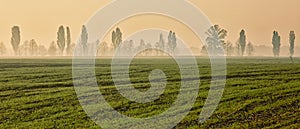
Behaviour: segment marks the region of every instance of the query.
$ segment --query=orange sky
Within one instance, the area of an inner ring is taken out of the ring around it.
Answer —
[[[300,13],[299,9],[300,4],[300,0],[219,0],[189,0],[202,10],[214,24],[218,24],[229,31],[227,40],[234,42],[238,39],[240,29],[245,29],[247,34],[247,39],[255,44],[263,45],[261,44],[271,45],[272,32],[274,29],[278,30],[282,37],[282,45],[288,45],[288,34],[290,30],[294,30],[300,34]],[[0,0],[0,42],[2,41],[10,47],[11,27],[14,25],[21,25],[22,41],[33,39],[36,39],[38,43],[41,43],[47,45],[52,41],[56,40],[56,33],[59,25],[67,25],[71,27],[73,42],[79,34],[81,25],[85,23],[95,12],[106,4],[110,2],[110,0],[41,0]],[[186,40],[193,40],[192,37],[183,39]],[[128,30],[127,34],[133,32]],[[126,29],[122,31],[126,34]],[[295,44],[299,44],[297,39]],[[165,19],[167,21],[171,20]]]

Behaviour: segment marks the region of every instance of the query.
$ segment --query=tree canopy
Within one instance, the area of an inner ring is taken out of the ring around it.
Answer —
[[[243,56],[245,52],[246,46],[246,39],[245,30],[241,30],[239,39],[239,43],[241,48],[241,55]]]
[[[205,47],[208,51],[209,49],[210,54],[212,54],[214,56],[222,55],[223,52],[224,54],[223,46],[224,48],[225,42],[225,38],[227,35],[227,31],[224,29],[219,27],[219,25],[213,25],[215,26],[211,26],[206,33],[207,36],[206,41],[206,45]]]
[[[295,37],[295,32],[294,31],[290,31],[289,38],[290,47],[289,52],[290,50],[290,56],[293,57],[294,53],[294,46],[296,35]]]
[[[15,53],[15,55],[18,55],[18,51],[20,43],[21,38],[20,34],[20,30],[19,26],[13,26],[12,29],[12,31],[11,44]]]
[[[273,34],[272,42],[273,46],[273,51],[274,57],[279,57],[280,53],[281,39],[281,38],[278,32],[276,31],[274,31]]]
[[[63,53],[65,46],[65,31],[63,26],[60,26],[57,33],[57,44],[60,51],[59,54],[61,57],[63,54]]]

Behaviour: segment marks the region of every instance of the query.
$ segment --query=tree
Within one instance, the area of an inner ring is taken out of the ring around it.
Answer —
[[[128,46],[127,45],[127,49],[129,56],[130,56],[134,54],[134,44],[133,40],[130,40]]]
[[[201,53],[203,56],[207,56],[208,52],[207,51],[207,46],[205,45],[203,45],[201,49]]]
[[[274,31],[273,34],[272,42],[273,46],[273,51],[274,57],[279,57],[280,51],[281,41],[281,37],[280,37],[278,32],[276,31]]]
[[[94,41],[96,42],[91,42],[87,44],[87,50],[86,55],[89,56],[93,56],[97,55],[97,52],[98,48],[97,50],[99,43],[100,45],[100,41],[98,40]]]
[[[67,35],[67,40],[66,38],[67,45],[66,52],[67,50],[67,55],[70,55],[68,56],[72,55],[72,51],[71,48],[72,50],[71,45],[71,37],[70,28],[68,27],[66,27]]]
[[[243,30],[241,30],[239,39],[239,43],[241,48],[241,55],[244,56],[246,45],[246,38],[245,31]]]
[[[51,56],[56,56],[57,54],[57,48],[54,41],[50,44],[50,45],[48,49],[48,55]]]
[[[173,38],[172,40],[173,36],[173,32],[171,31],[170,30],[168,37],[168,48],[171,50],[167,50],[171,52],[172,50],[172,44],[173,40],[172,42]]]
[[[27,39],[25,42],[24,40],[24,43],[20,45],[19,49],[18,50],[18,54],[21,56],[29,56],[31,53],[30,47],[30,43]]]
[[[255,48],[254,50],[254,47],[250,41],[247,45],[247,52],[248,56],[252,56],[254,52]]]
[[[100,43],[97,53],[99,53],[96,55],[103,56],[107,56],[108,49],[108,45],[107,42],[104,42]]]
[[[112,42],[115,50],[118,48],[122,41],[122,33],[120,29],[120,28],[117,27],[116,31],[113,31],[112,36]]]
[[[138,48],[134,49],[133,42],[133,40],[128,41],[127,39],[126,41],[122,42],[119,47],[119,51],[121,55],[122,53],[122,56],[127,56],[128,57],[132,55],[134,51],[138,50]]]
[[[2,41],[0,44],[0,56],[2,56],[6,54],[7,50],[5,45]]]
[[[87,53],[87,48],[88,38],[88,34],[87,29],[85,25],[82,26],[81,37],[81,43],[83,50],[83,55],[86,55]]]
[[[177,41],[176,34],[177,33],[173,32],[172,37],[172,53],[174,53],[175,49],[177,46]]]
[[[59,55],[62,56],[63,54],[63,53],[65,46],[65,31],[63,26],[60,26],[58,31],[57,34],[57,44],[60,51],[59,50]]]
[[[159,56],[159,53],[160,49],[159,51],[160,46],[158,41],[157,43],[156,41],[155,46],[156,50],[155,48],[156,54],[155,52],[156,56]]]
[[[170,31],[168,37],[168,48],[169,48],[171,53],[173,54],[177,45],[177,41],[175,32]]]
[[[294,31],[290,31],[289,38],[290,47],[289,52],[290,50],[290,57],[293,57],[294,53],[294,45],[296,36],[295,38],[295,32]]]
[[[146,56],[151,56],[152,52],[152,44],[151,43],[147,43],[146,48],[147,49],[146,52]]]
[[[21,38],[20,34],[20,30],[19,26],[14,26],[13,28],[12,26],[12,31],[11,44],[15,53],[15,55],[18,55],[18,51],[20,43],[20,38]]]
[[[236,54],[237,56],[241,56],[241,47],[239,41],[236,41],[235,45],[236,49]]]
[[[206,34],[208,37],[206,39],[206,44],[207,42],[206,46],[205,46],[208,51],[215,56],[223,54],[223,48],[225,44],[225,37],[227,36],[227,32],[226,30],[219,27],[219,25],[213,25],[215,26],[211,26],[206,33]]]
[[[160,35],[159,42],[160,47],[163,51],[165,48],[165,41],[163,37],[163,36],[162,32]]]
[[[140,45],[138,46],[137,51],[140,51],[146,48],[146,45],[143,39],[140,40]],[[143,56],[145,55],[145,51],[142,51],[140,55]]]
[[[232,56],[234,49],[233,44],[229,41],[227,41],[225,45],[225,49],[227,57],[228,56]]]
[[[158,44],[158,49],[159,47],[160,51],[158,51],[161,55],[165,55],[162,53],[164,53],[165,47],[165,41],[163,37],[163,35],[161,32]]]
[[[73,55],[76,45],[75,43],[71,43],[70,47],[70,51],[71,55]]]
[[[46,56],[47,54],[47,50],[44,45],[39,45],[38,48],[38,55],[41,56]]]
[[[33,38],[31,41],[30,39],[29,46],[29,50],[30,56],[34,56],[38,55],[38,47],[37,43]]]

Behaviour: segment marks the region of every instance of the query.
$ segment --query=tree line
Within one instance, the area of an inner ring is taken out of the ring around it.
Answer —
[[[64,55],[71,55],[75,46],[75,43],[71,44],[71,35],[70,28],[66,26],[66,36],[65,34],[65,30],[64,26],[60,26],[57,33],[57,41],[52,41],[47,49],[43,44],[38,44],[35,39],[27,40],[25,40],[22,44],[21,41],[21,36],[20,27],[18,26],[13,26],[11,30],[12,35],[10,40],[15,56],[47,56],[47,55],[51,56],[55,56],[60,55],[58,56],[63,56],[64,50],[66,50],[66,54]],[[4,43],[0,43],[0,49],[2,55],[6,53],[7,52]]]
[[[159,35],[159,39],[156,43],[152,43],[148,42],[148,43],[142,39],[138,42],[140,43],[133,43],[136,42],[132,40],[128,40],[122,41],[122,33],[120,29],[118,27],[116,30],[112,32],[112,37],[113,49],[115,52],[117,48],[119,48],[118,52],[119,51],[121,55],[126,56],[133,56],[133,54],[141,51],[144,50],[143,52],[138,55],[143,56],[164,56],[168,55],[164,52],[170,53],[172,55],[174,52],[177,46],[177,40],[176,33],[170,30],[168,36],[167,41],[166,41],[162,33]],[[105,50],[107,47],[107,43],[102,43],[103,45],[99,47],[100,49],[98,52],[102,55],[101,53],[105,53],[106,52],[102,50]]]
[[[170,31],[168,36],[168,40],[166,43],[162,33],[159,37],[159,41],[154,44],[150,43],[146,43],[142,38],[138,46],[133,45],[135,44],[133,40],[126,41],[128,40],[123,41],[122,36],[122,32],[120,28],[116,28],[112,33],[111,39],[112,43],[110,46],[106,41],[102,42],[101,44],[99,40],[92,42],[88,42],[88,33],[87,29],[85,25],[82,26],[80,39],[78,45],[74,45],[76,44],[71,42],[71,34],[70,29],[67,25],[66,29],[62,24],[58,29],[57,33],[57,37],[56,41],[51,42],[47,49],[44,45],[36,43],[35,39],[27,40],[21,43],[21,34],[19,26],[13,26],[11,30],[12,35],[11,38],[11,43],[15,56],[72,56],[75,49],[77,50],[80,55],[94,55],[95,51],[98,56],[112,56],[114,51],[116,51],[118,47],[120,51],[125,56],[129,56],[136,51],[148,49],[140,55],[144,56],[148,56],[165,55],[155,50],[149,50],[154,47],[158,49],[168,51],[166,52],[174,53],[175,49],[177,45],[177,41],[175,32]],[[0,44],[0,55],[3,55],[8,51],[5,45],[2,41]]]
[[[213,52],[209,54],[215,55],[219,55],[223,53],[224,53],[228,56],[234,55],[233,54],[233,52],[236,52],[236,55],[240,56],[244,56],[245,54],[249,56],[252,56],[255,50],[253,44],[249,41],[247,45],[246,38],[246,30],[242,29],[239,35],[239,37],[236,43],[235,47],[233,47],[233,44],[229,41],[225,42],[225,38],[226,38],[228,31],[220,27],[218,26],[220,25],[215,25],[211,27],[210,28],[206,33],[207,36],[206,41],[207,44],[204,45],[201,50],[202,54],[207,54],[207,50]],[[273,53],[274,57],[279,57],[280,55],[281,42],[281,38],[278,32],[279,31],[275,31],[274,30],[272,39]],[[294,55],[294,51],[295,43],[296,36],[294,31],[290,31],[289,35],[289,39],[290,49],[289,48],[290,54],[290,58],[292,59]]]
[[[134,41],[130,40],[123,41],[122,36],[122,32],[120,28],[116,28],[112,33],[111,40],[111,45],[104,41],[101,44],[99,40],[92,43],[88,43],[88,33],[87,29],[85,25],[82,26],[80,39],[76,49],[75,47],[75,43],[72,43],[71,36],[71,31],[69,27],[65,27],[61,25],[58,29],[57,33],[57,37],[56,41],[51,42],[48,48],[41,44],[39,44],[33,39],[24,41],[21,45],[21,34],[19,26],[13,26],[11,30],[12,35],[10,40],[15,56],[72,56],[75,49],[80,51],[81,55],[92,55],[96,53],[99,56],[111,56],[118,47],[120,51],[124,53],[124,56],[129,56],[136,51],[147,49],[145,52],[141,53],[142,56],[162,56],[167,55],[159,51],[159,49],[173,54],[176,49],[177,45],[177,40],[175,32],[170,31],[166,42],[162,33],[161,35],[160,33],[158,42],[154,43],[146,43],[142,38],[138,46],[134,46]],[[243,28],[240,32],[239,37],[235,44],[229,41],[225,41],[228,31],[222,28],[218,25],[212,25],[206,32],[207,38],[205,39],[206,43],[202,48],[201,53],[206,56],[208,51],[213,55],[219,55],[224,53],[228,56],[234,56],[232,55],[243,56],[251,56],[254,54],[255,50],[253,45],[250,41],[247,43],[246,31]],[[281,38],[278,31],[274,31],[272,40],[273,52],[274,57],[279,57],[280,53],[281,42]],[[295,43],[296,36],[294,31],[290,31],[289,38],[290,47],[289,50],[291,59],[294,55],[294,51]],[[0,42],[0,55],[3,55],[7,53],[6,45],[2,42]],[[149,49],[151,48],[157,48],[155,49]]]

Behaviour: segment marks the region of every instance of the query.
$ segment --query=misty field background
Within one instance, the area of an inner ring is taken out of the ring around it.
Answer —
[[[197,100],[189,114],[175,128],[295,128],[300,127],[300,98],[299,94],[300,90],[300,58],[295,58],[294,65],[289,58],[282,58],[246,57],[244,58],[227,58],[227,81],[224,93],[221,101],[218,107],[209,120],[202,124],[198,124],[198,119],[209,89],[211,76],[210,63],[208,58],[197,58],[201,84]],[[72,77],[72,59],[1,59],[0,62],[0,128],[99,128],[84,112],[79,103],[73,86]],[[150,86],[148,75],[154,69],[160,69],[164,71],[168,80],[166,89],[163,95],[156,101],[149,103],[141,104],[132,102],[126,99],[119,94],[115,87],[110,74],[110,59],[96,59],[96,73],[100,90],[112,107],[123,114],[128,116],[142,118],[159,114],[166,110],[176,99],[180,86],[180,72],[178,66],[174,60],[166,58],[149,59],[147,58],[139,58],[132,61],[130,68],[130,73],[131,81],[137,89],[146,91]]]

